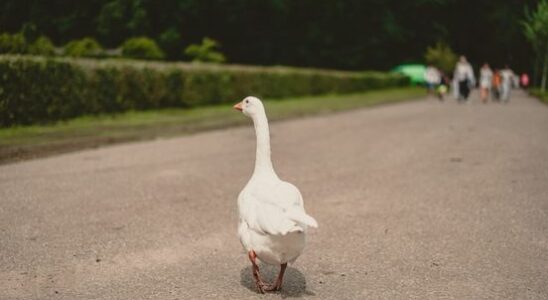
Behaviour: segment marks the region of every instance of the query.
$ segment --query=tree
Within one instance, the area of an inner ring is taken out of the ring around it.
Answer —
[[[103,6],[97,18],[97,31],[103,43],[108,46],[114,46],[124,39],[126,32],[126,24],[127,20],[126,15],[126,8],[122,1],[111,1]]]
[[[20,32],[25,38],[25,40],[29,43],[33,42],[38,38],[39,38],[36,25],[32,23],[26,23],[22,25]]]
[[[180,54],[182,49],[182,45],[181,41],[182,39],[180,34],[175,28],[171,27],[160,34],[158,41],[161,47],[170,59],[176,59]]]
[[[436,67],[442,71],[446,74],[449,74],[453,69],[457,61],[457,56],[450,47],[446,44],[442,42],[437,42],[434,47],[428,47],[424,56],[427,63],[432,65]]]
[[[118,44],[127,37],[147,35],[150,28],[149,17],[146,10],[143,6],[143,0],[111,0],[102,7],[98,17],[97,18],[97,31],[107,46],[113,46]]]
[[[455,53],[464,53],[474,65],[487,60],[491,65],[500,67],[507,63],[519,73],[533,68],[530,60],[536,55],[522,31],[521,22],[524,18],[524,7],[536,8],[540,0],[519,0],[508,1],[474,0],[473,9],[468,1],[444,0],[410,0],[406,1],[354,0],[329,1],[305,0],[263,0],[259,1],[241,0],[83,0],[76,1],[27,0],[1,0],[0,5],[0,33],[16,33],[26,24],[33,38],[25,37],[30,44],[37,36],[46,35],[59,45],[87,36],[93,37],[109,48],[117,47],[130,37],[147,36],[157,41],[169,59],[176,60],[185,55],[183,50],[193,41],[200,43],[203,37],[211,35],[223,43],[222,52],[234,63],[269,65],[288,65],[359,70],[366,69],[390,69],[401,63],[422,61],[426,47],[433,46],[439,40],[449,42]],[[32,32],[32,23],[36,30]]]
[[[122,55],[128,57],[140,59],[147,59],[156,60],[163,59],[165,55],[162,51],[158,46],[155,41],[149,38],[145,37],[137,37],[126,40],[122,46]]]
[[[211,38],[204,37],[201,44],[193,44],[189,46],[185,49],[185,54],[190,57],[191,57],[193,62],[205,62],[222,63],[226,61],[225,56],[220,52],[215,49],[219,47],[219,43]]]
[[[525,17],[522,23],[524,34],[532,46],[536,56],[535,68],[541,72],[541,92],[545,93],[548,73],[548,0],[541,0],[538,4],[536,10],[532,12],[526,10]]]

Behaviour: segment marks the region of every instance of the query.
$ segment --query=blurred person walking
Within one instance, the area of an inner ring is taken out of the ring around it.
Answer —
[[[458,97],[457,99],[459,102],[467,100],[470,93],[470,88],[475,85],[475,79],[472,67],[468,62],[465,56],[461,56],[455,67],[454,74],[454,79],[458,85]]]
[[[490,97],[491,93],[491,89],[492,83],[493,73],[491,69],[487,63],[486,64],[485,62],[480,71],[480,97],[483,103],[487,103],[489,97]]]
[[[424,73],[424,77],[426,84],[428,93],[430,94],[434,94],[436,90],[438,85],[440,84],[441,76],[441,75],[437,68],[432,65],[428,65]]]
[[[493,100],[498,101],[500,101],[500,97],[501,81],[500,71],[497,69],[495,69],[492,80],[492,88]]]
[[[438,97],[440,101],[443,101],[446,93],[447,93],[449,84],[450,82],[449,78],[444,74],[440,72],[441,74],[441,80],[439,85],[437,89]]]
[[[500,86],[501,94],[501,101],[506,103],[509,101],[510,97],[510,91],[512,87],[514,80],[514,76],[515,78],[514,72],[510,69],[508,65],[505,65],[505,68],[500,71],[501,83],[501,88]]]
[[[527,73],[522,73],[520,77],[520,82],[521,86],[523,89],[527,89],[529,84],[529,77]]]

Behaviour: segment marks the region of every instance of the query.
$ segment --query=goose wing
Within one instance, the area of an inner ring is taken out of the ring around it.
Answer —
[[[290,232],[299,231],[304,231],[307,226],[317,227],[317,223],[311,216],[307,215],[304,209],[302,197],[297,188],[291,184],[286,182],[281,182],[267,189],[257,189],[241,194],[240,209],[241,218],[248,224],[249,228],[261,233],[275,235],[284,235]]]

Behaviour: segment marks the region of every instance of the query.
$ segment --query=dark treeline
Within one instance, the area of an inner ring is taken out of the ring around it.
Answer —
[[[0,4],[0,31],[17,32],[24,26],[35,26],[38,33],[49,37],[59,46],[71,40],[88,36],[94,37],[106,47],[118,47],[125,39],[135,36],[148,36],[156,40],[171,60],[185,59],[183,52],[184,47],[207,36],[218,40],[222,46],[221,50],[232,63],[271,65],[275,64],[345,69],[388,69],[401,62],[421,62],[426,48],[440,41],[447,43],[459,54],[465,54],[477,66],[485,60],[498,67],[508,62],[517,71],[530,70],[533,60],[530,47],[523,36],[520,23],[526,6],[534,7],[538,1],[528,0],[296,0],[82,0],[78,1],[60,0],[2,0]]]

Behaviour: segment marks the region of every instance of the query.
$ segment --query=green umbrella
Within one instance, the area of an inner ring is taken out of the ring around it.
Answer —
[[[397,66],[393,70],[392,68],[392,72],[397,72],[409,77],[411,79],[411,83],[414,84],[421,84],[425,82],[424,77],[424,75],[426,67],[425,65],[417,64],[405,64]]]

